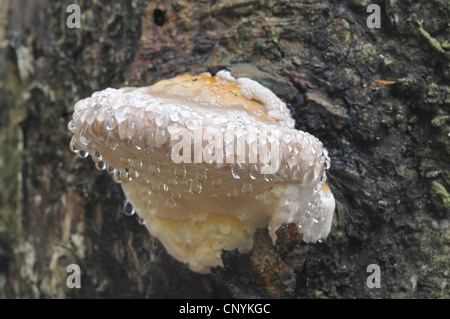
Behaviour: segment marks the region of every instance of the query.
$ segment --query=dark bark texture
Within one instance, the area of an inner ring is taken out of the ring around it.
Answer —
[[[188,1],[103,0],[57,1],[0,0],[0,297],[37,298],[449,298],[450,135],[450,3],[445,0],[420,0],[274,1],[270,0]],[[194,273],[168,255],[163,247],[133,218],[122,214],[124,195],[108,174],[95,170],[93,161],[79,160],[69,149],[70,133],[67,128],[76,101],[106,87],[142,86],[183,73],[215,72],[227,68],[236,76],[250,77],[268,87],[287,102],[296,120],[297,127],[318,137],[330,152],[332,164],[329,174],[329,184],[337,202],[332,232],[323,244],[302,243],[292,224],[279,229],[279,241],[273,246],[265,229],[257,230],[253,251],[245,256],[231,251],[223,254],[225,266],[208,275]],[[66,266],[75,263],[81,267],[81,289],[68,289]],[[81,7],[81,28],[68,29],[66,7],[73,2]],[[378,264],[381,270],[381,288],[368,288],[366,284],[369,264]],[[369,29],[367,7],[372,2],[381,7],[381,28]]]

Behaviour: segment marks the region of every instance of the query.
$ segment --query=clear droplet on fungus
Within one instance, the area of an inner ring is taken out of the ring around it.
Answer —
[[[127,216],[131,216],[135,214],[135,211],[131,203],[130,203],[126,200],[125,199],[123,209],[123,213]]]
[[[176,207],[177,206],[174,198],[170,197],[168,197],[165,202],[166,207],[171,208],[171,209]]]
[[[100,171],[102,171],[106,169],[107,168],[107,164],[101,161],[97,162],[95,164],[96,169]]]
[[[229,198],[235,198],[237,197],[237,193],[236,189],[233,189],[229,191],[227,195],[228,195]]]
[[[222,184],[222,180],[220,178],[216,178],[212,180],[212,186],[215,188],[220,188]]]
[[[184,178],[186,175],[186,170],[185,166],[181,165],[177,165],[175,168],[175,176],[178,178]]]
[[[242,187],[242,191],[243,195],[248,196],[250,196],[252,194],[253,188],[251,184],[249,183],[244,183]]]
[[[207,175],[205,171],[204,170],[200,170],[198,171],[197,171],[196,175],[196,179],[199,183],[203,183],[206,179],[207,181]]]

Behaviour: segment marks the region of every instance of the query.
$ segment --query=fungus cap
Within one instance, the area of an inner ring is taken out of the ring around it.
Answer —
[[[127,199],[152,236],[157,237],[171,255],[197,272],[208,273],[211,267],[222,266],[221,251],[238,249],[241,254],[252,250],[254,230],[267,226],[273,242],[277,239],[276,230],[284,223],[296,223],[305,242],[314,242],[326,238],[330,230],[335,204],[333,196],[325,181],[329,160],[328,154],[319,140],[308,133],[294,129],[294,123],[285,104],[272,92],[255,81],[247,78],[234,79],[228,71],[220,71],[215,76],[205,73],[198,76],[184,75],[161,81],[151,86],[138,88],[106,89],[78,102],[69,128],[73,133],[71,149],[83,158],[90,154],[98,170],[107,170],[122,187]]]

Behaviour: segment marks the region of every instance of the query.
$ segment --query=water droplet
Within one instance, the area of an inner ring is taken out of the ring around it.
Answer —
[[[255,180],[261,175],[259,171],[259,167],[258,164],[251,164],[250,169],[249,167],[250,172],[249,174],[251,179],[254,180]]]
[[[129,179],[130,181],[134,179],[134,180],[139,178],[140,175],[138,171],[133,169],[130,169],[128,172]]]
[[[123,183],[127,183],[131,181],[133,179],[130,177],[129,170],[126,168],[121,168],[120,171],[120,181]]]
[[[215,178],[217,179],[213,179],[212,182],[212,186],[216,188],[220,188],[222,184],[222,180],[219,178]]]
[[[175,111],[176,112],[171,113],[170,115],[170,119],[175,122],[179,121],[181,118],[181,117],[180,113]]]
[[[170,208],[174,208],[176,207],[176,203],[174,199],[175,198],[169,197],[168,197],[165,202],[166,207]]]
[[[171,178],[168,182],[169,185],[172,186],[176,186],[178,184],[178,180],[177,182],[176,178]]]
[[[135,211],[132,205],[132,204],[125,200],[124,203],[123,209],[123,213],[127,216],[131,216],[135,214]]]
[[[83,150],[80,150],[77,154],[78,157],[83,158],[87,158],[89,155],[89,153]]]
[[[125,156],[122,156],[120,159],[120,163],[127,167],[129,167],[131,162],[131,159]]]
[[[116,150],[119,144],[119,143],[113,140],[109,140],[108,144],[107,142],[109,148],[113,151]]]
[[[326,183],[327,179],[327,176],[325,172],[324,172],[322,176],[321,177],[320,182],[321,184]]]
[[[97,162],[95,164],[96,169],[100,171],[102,171],[106,169],[107,168],[107,164],[101,161]]]
[[[89,143],[89,138],[88,140],[85,136],[81,135],[80,134],[79,139],[80,143],[85,146],[87,146]]]
[[[240,179],[244,177],[246,172],[245,168],[237,166],[235,166],[231,168],[231,170],[232,176],[236,179]]]
[[[331,161],[329,157],[327,156],[325,159],[324,165],[324,169],[327,170],[329,169],[331,165],[330,166]]]
[[[120,169],[116,169],[114,173],[113,178],[114,182],[119,184],[120,183],[121,183],[120,173]]]
[[[114,116],[109,116],[105,121],[105,125],[107,130],[110,131],[115,129],[117,125],[117,122]]]
[[[190,193],[191,191],[191,186],[193,182],[193,180],[189,178],[185,178],[181,180],[180,184],[183,185],[184,189],[185,194],[186,193]]]
[[[182,197],[181,193],[180,193],[176,191],[174,191],[173,193],[172,191],[171,197],[175,199],[176,200],[178,200],[182,198]]]
[[[132,140],[132,143],[139,152],[142,148],[143,141],[141,140],[143,139],[141,135],[135,135]]]
[[[149,188],[145,187],[143,189],[142,187],[141,193],[145,196],[149,196],[153,193],[152,192]]]
[[[96,151],[92,154],[92,160],[97,163],[98,162],[102,161],[102,157],[100,153]]]
[[[70,146],[69,147],[72,152],[76,154],[76,153],[80,152],[78,151],[80,150],[76,149],[75,144],[76,140],[75,136],[72,136],[70,143]]]
[[[201,170],[197,171],[196,175],[196,179],[199,183],[203,183],[207,178],[207,175],[205,171]]]
[[[107,167],[107,171],[110,175],[114,175],[116,170],[114,167],[110,166]]]
[[[275,178],[275,174],[264,174],[264,177],[265,181],[269,182],[273,182]]]
[[[147,145],[143,147],[143,151],[148,155],[149,155],[153,152],[153,148],[151,146]]]
[[[139,217],[137,219],[139,224],[141,225],[145,225],[146,224],[145,220]]]
[[[178,178],[184,178],[186,175],[186,170],[185,166],[181,165],[177,165],[175,168],[175,176]]]
[[[249,183],[244,183],[242,187],[242,193],[246,196],[250,196],[252,194],[253,188],[251,184]]]
[[[167,131],[157,128],[157,130],[155,134],[155,139],[156,143],[162,145],[166,142],[168,138],[168,134]]]
[[[72,119],[71,121],[69,121],[68,125],[68,129],[73,133],[75,133],[76,129],[75,123]]]
[[[191,184],[191,186],[190,191],[194,194],[200,194],[202,190],[202,184],[200,182],[196,181]]]
[[[142,169],[143,165],[142,161],[136,159],[132,159],[131,162],[131,167],[132,169],[137,171],[141,169]]]
[[[89,143],[86,147],[89,153],[91,154],[96,150],[96,146],[94,142],[89,142]]]
[[[186,128],[187,128],[192,131],[193,130],[197,129],[199,125],[198,121],[196,120],[188,120],[185,122]]]
[[[155,118],[155,122],[158,127],[165,127],[170,122],[168,117],[167,116],[163,114],[164,115],[157,115]]]
[[[158,183],[160,184],[154,184],[153,187],[153,191],[156,192],[164,192],[162,191],[167,192],[169,190],[168,185],[163,182]]]
[[[237,196],[237,191],[234,189],[233,189],[229,191],[227,195],[228,195],[229,198],[236,198]]]
[[[301,181],[303,177],[302,170],[300,165],[296,165],[293,169],[291,175],[291,180],[294,181]]]
[[[149,171],[151,175],[155,176],[160,173],[160,168],[156,165],[150,165],[149,167]]]

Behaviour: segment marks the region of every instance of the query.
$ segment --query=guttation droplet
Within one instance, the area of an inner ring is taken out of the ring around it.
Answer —
[[[250,196],[253,190],[253,188],[251,184],[249,183],[244,183],[242,187],[242,193],[247,196]]]
[[[76,128],[75,123],[72,119],[68,124],[68,128],[73,134],[76,130]]]
[[[111,140],[107,143],[108,145],[108,146],[112,151],[116,150],[119,145],[119,143],[113,140]]]
[[[98,162],[102,161],[102,157],[100,153],[96,151],[92,154],[92,160],[97,163]]]
[[[196,181],[191,184],[191,186],[190,191],[194,194],[200,194],[202,190],[202,184],[200,182]]]
[[[89,155],[89,153],[83,150],[80,150],[77,154],[78,157],[83,158],[87,158]]]
[[[180,194],[178,191],[174,191],[173,193],[172,191],[171,197],[176,200],[178,200],[182,198],[181,192]]]
[[[184,178],[186,175],[186,170],[185,166],[181,165],[175,167],[175,176],[178,178]]]
[[[115,117],[111,116],[109,117],[105,120],[106,128],[109,132],[110,131],[115,129],[117,125],[117,121],[116,121]]]
[[[160,170],[160,168],[156,165],[151,165],[150,164],[149,169],[150,174],[155,176],[155,175],[159,174]]]
[[[120,162],[126,166],[127,167],[129,167],[131,160],[131,159],[125,156],[123,156],[120,158]]]
[[[212,182],[212,186],[216,188],[220,188],[222,184],[222,180],[219,178],[215,178],[217,179],[213,179]]]
[[[151,146],[147,145],[146,144],[143,148],[143,151],[148,155],[149,155],[153,152],[153,148]]]
[[[107,172],[111,175],[113,176],[115,173],[116,169],[114,167],[110,166],[107,167]]]
[[[145,225],[146,224],[145,220],[140,217],[137,217],[138,223],[141,225]]]
[[[102,171],[106,169],[107,168],[107,164],[101,161],[97,162],[95,164],[96,169],[100,171]]]
[[[230,190],[228,193],[228,197],[233,198],[237,197],[237,191],[234,189]]]
[[[131,160],[131,168],[134,170],[138,170],[142,169],[143,165],[142,161],[136,159],[132,159],[134,160]]]
[[[256,180],[259,175],[260,175],[259,173],[255,171],[251,171],[249,174],[249,175],[252,180]]]
[[[172,197],[168,197],[165,202],[166,207],[170,208],[174,208],[176,207],[176,203],[174,198]]]
[[[236,179],[240,179],[244,177],[246,172],[246,170],[245,169],[238,166],[235,166],[231,168],[231,170],[232,176]]]
[[[162,145],[166,142],[168,138],[168,134],[165,130],[161,130],[158,128],[155,134],[155,139],[156,143]]]
[[[80,134],[79,139],[80,143],[84,145],[85,146],[87,146],[89,143],[89,141],[85,136],[81,135]]]
[[[75,136],[73,136],[70,143],[70,149],[73,153],[77,154],[79,151],[80,150],[76,149],[75,145],[74,145],[76,141],[76,140]]]
[[[196,179],[199,183],[203,183],[207,178],[207,175],[205,171],[201,170],[197,171],[196,175]]]
[[[133,207],[129,202],[125,200],[123,209],[123,213],[127,216],[131,216],[135,214],[135,211]]]

